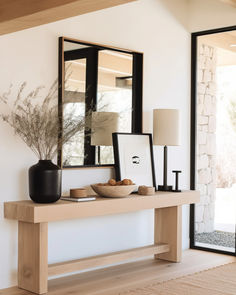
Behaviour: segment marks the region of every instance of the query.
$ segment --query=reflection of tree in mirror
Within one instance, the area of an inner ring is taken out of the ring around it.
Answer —
[[[86,96],[90,93],[90,86],[87,87],[86,91],[81,88],[76,88],[75,84],[68,83],[71,77],[73,73],[71,64],[66,65],[65,84],[65,89],[63,107],[63,116],[66,116],[71,113],[71,109],[74,109],[73,113],[85,120],[86,129],[79,132],[72,137],[70,141],[63,145],[62,158],[63,166],[77,166],[84,165],[85,161],[88,157],[85,146],[90,146],[90,140],[92,133],[91,129],[92,119],[91,115],[93,111],[100,112],[114,112],[119,114],[119,124],[117,132],[131,132],[132,112],[132,89],[127,89],[117,88],[117,90],[97,92],[97,101]],[[112,146],[96,146],[95,149],[96,164],[114,164],[113,148]],[[104,122],[104,130],[106,130],[105,125],[110,122]],[[100,162],[99,160],[98,149],[100,152]],[[100,125],[102,125],[100,121]]]
[[[114,91],[100,92],[98,95],[98,111],[101,111],[116,112],[120,114],[119,127],[119,131],[122,132],[131,132],[131,127],[132,99],[132,91],[128,89],[122,89]]]
[[[85,125],[84,128],[83,128],[72,137],[70,141],[63,145],[63,166],[71,165],[75,163],[79,163],[79,165],[83,165],[83,159],[82,155],[84,154],[84,135]],[[84,104],[78,103],[67,103],[69,104],[64,104],[63,113],[63,118],[67,118],[67,116],[69,120],[69,116],[72,120],[80,120],[80,117],[84,122]],[[64,128],[64,119],[63,121],[63,130]],[[71,114],[73,114],[73,117],[71,117]]]
[[[90,104],[88,112],[85,108],[85,101],[81,102],[65,102],[63,105],[63,117],[66,118],[66,122],[70,118],[75,121],[84,120],[85,124],[84,128],[82,129],[72,137],[70,141],[63,145],[63,166],[77,166],[84,165],[84,161],[88,156],[85,151],[85,143],[90,145],[91,135],[93,134],[92,127],[92,113],[95,108],[93,103]],[[109,122],[109,118],[105,118],[99,122],[102,126],[106,126]],[[103,104],[101,107],[100,111],[107,108],[107,105]],[[112,164],[113,162],[108,163]]]
[[[89,111],[86,112],[85,105],[85,100],[76,102],[65,102],[63,106],[63,115],[66,116],[72,113],[84,119],[86,123],[86,131],[82,130],[73,136],[70,141],[63,145],[63,166],[75,166],[84,165],[84,160],[86,159],[87,155],[84,147],[86,142],[90,144],[90,138],[93,132],[91,129],[91,124],[92,120],[91,117],[93,110],[97,110],[99,112],[114,112],[118,113],[119,119],[119,132],[131,132],[131,112],[132,110],[128,103],[123,103],[121,99],[119,104],[119,97],[113,93],[110,93],[109,96],[105,93],[99,93],[98,97],[97,106],[94,105],[93,100],[89,107]],[[96,146],[96,164],[98,164],[98,149],[100,148],[100,164],[114,164],[113,150],[113,146],[101,146],[101,147]],[[106,129],[106,125],[109,124],[109,118],[103,118],[104,121],[99,123],[100,128]]]

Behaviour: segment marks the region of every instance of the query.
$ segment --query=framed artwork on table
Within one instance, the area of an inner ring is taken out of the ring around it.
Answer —
[[[116,176],[117,180],[121,180],[126,178],[130,179],[138,186],[143,185],[148,186],[152,186],[156,188],[156,184],[154,163],[153,154],[152,135],[148,133],[141,134],[131,133],[113,133],[113,142],[114,152],[115,166]]]

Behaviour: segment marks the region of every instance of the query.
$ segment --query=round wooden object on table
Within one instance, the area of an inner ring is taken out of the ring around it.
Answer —
[[[139,186],[138,190],[138,194],[141,195],[154,195],[155,193],[155,189],[154,187],[144,186]]]
[[[87,193],[86,189],[82,188],[77,188],[75,189],[70,189],[70,197],[72,198],[76,198],[87,197]]]

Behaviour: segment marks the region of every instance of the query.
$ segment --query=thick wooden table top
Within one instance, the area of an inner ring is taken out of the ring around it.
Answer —
[[[32,223],[51,222],[72,219],[83,218],[131,212],[148,209],[170,207],[188,204],[196,203],[200,201],[200,194],[196,191],[184,191],[180,193],[168,192],[158,192],[151,196],[142,196],[134,194],[124,198],[104,198],[98,197],[96,201],[84,202],[72,202],[59,200],[58,202],[49,204],[38,204],[28,200],[24,201],[8,202],[4,203],[4,214],[5,218],[28,222]]]

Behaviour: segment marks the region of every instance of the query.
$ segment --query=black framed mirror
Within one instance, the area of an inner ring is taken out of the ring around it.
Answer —
[[[96,44],[86,42],[65,37],[59,37],[59,96],[58,109],[60,121],[60,131],[59,137],[63,135],[63,128],[67,117],[83,119],[84,123],[80,132],[76,133],[69,142],[59,145],[58,152],[58,165],[62,168],[105,167],[109,167],[114,165],[114,161],[112,141],[112,132],[119,132],[142,133],[142,96],[143,64],[143,54],[138,52]]]

